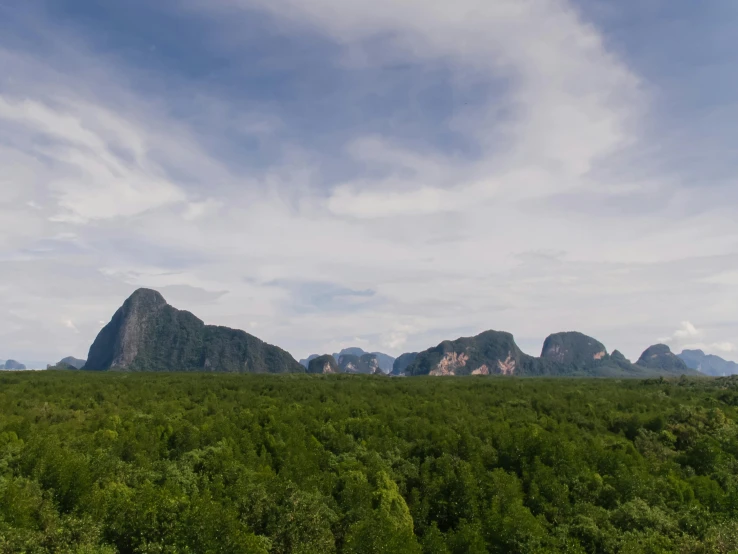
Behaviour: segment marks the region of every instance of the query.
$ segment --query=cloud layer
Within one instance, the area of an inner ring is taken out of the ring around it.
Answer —
[[[85,18],[65,18],[65,6],[14,12],[0,39],[0,63],[9,70],[0,87],[0,215],[4,222],[0,248],[5,278],[0,283],[0,352],[1,356],[54,361],[66,354],[83,355],[102,324],[136,286],[158,287],[172,303],[215,323],[246,329],[301,356],[314,352],[331,352],[354,343],[395,354],[426,348],[444,339],[492,328],[512,331],[523,348],[536,354],[547,333],[576,328],[634,357],[659,337],[704,345],[717,352],[734,342],[738,235],[732,189],[724,178],[699,184],[685,177],[681,145],[663,139],[672,121],[662,108],[672,92],[628,55],[604,20],[571,3],[552,0],[463,0],[459,2],[308,0],[190,0],[184,3],[163,2],[156,11],[137,1],[130,7],[139,17],[130,22],[113,8],[90,8]],[[697,322],[675,332],[670,331],[684,320]],[[114,21],[124,30],[100,32]]]

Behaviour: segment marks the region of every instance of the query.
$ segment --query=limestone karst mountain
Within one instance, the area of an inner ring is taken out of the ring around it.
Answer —
[[[332,355],[326,354],[327,355],[318,356],[311,358],[307,370],[308,373],[315,374],[331,374],[340,373],[341,371],[335,359]]]
[[[395,358],[387,354],[379,352],[367,352],[358,347],[350,347],[342,349],[340,352],[332,354],[335,360],[339,360],[343,356],[354,356],[358,358],[368,354],[373,356],[376,358],[378,366],[383,373],[389,374],[393,369]],[[308,369],[310,361],[320,356],[316,354],[312,354],[305,359],[301,359],[299,363]]]
[[[578,332],[567,332],[550,335],[544,342],[541,357],[537,358],[526,354],[520,350],[510,333],[497,331],[487,331],[473,337],[465,337],[452,341],[445,341],[433,348],[417,354],[404,370],[406,375],[430,375],[434,376],[455,375],[559,376],[622,377],[645,377],[677,373],[696,374],[681,363],[673,366],[665,362],[659,363],[652,359],[651,365],[631,364],[617,349],[611,356],[600,341]],[[409,354],[407,359],[412,359],[413,354]]]
[[[84,370],[164,371],[195,371],[272,373],[305,372],[304,368],[287,352],[242,331],[205,324],[190,312],[177,310],[168,304],[159,292],[147,289],[139,289],[128,299],[98,335],[90,350]]]
[[[663,344],[657,344],[650,347],[643,352],[636,365],[647,368],[672,373],[692,373],[685,362],[674,354],[673,354],[668,346]]]
[[[495,331],[486,331],[474,337],[466,337],[451,341],[444,341],[435,347],[420,353],[405,369],[405,374],[410,376],[425,375],[441,376],[450,375],[514,375],[529,374],[537,372],[536,359],[523,353],[518,347],[510,333]]]
[[[352,354],[343,354],[338,356],[337,361],[339,367],[342,373],[373,374],[381,371],[377,357],[373,354],[366,353],[359,356]]]
[[[678,356],[688,367],[706,375],[715,376],[725,376],[738,374],[738,363],[726,360],[716,355],[709,355],[699,349],[694,350],[683,350]]]
[[[393,363],[392,375],[404,375],[407,368],[416,358],[418,354],[417,352],[411,352],[400,355]]]
[[[47,370],[79,370],[83,368],[87,360],[83,360],[76,358],[70,356],[63,359],[53,365],[47,365]]]
[[[604,345],[595,339],[579,332],[561,332],[547,336],[542,349],[541,358],[564,364],[570,364],[579,367],[586,367],[595,362],[606,360],[609,356]]]

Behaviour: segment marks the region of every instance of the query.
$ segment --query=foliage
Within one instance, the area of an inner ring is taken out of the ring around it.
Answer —
[[[738,378],[665,380],[527,379],[514,378],[394,379],[356,375],[240,375],[189,373],[49,372],[0,374],[0,553],[293,553],[588,553],[677,552],[684,554],[730,553],[738,550]]]

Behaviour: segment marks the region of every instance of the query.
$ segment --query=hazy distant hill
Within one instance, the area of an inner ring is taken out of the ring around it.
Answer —
[[[342,354],[338,356],[337,361],[339,367],[342,373],[350,373],[373,374],[381,371],[382,373],[376,354],[365,353],[360,356],[352,354]]]
[[[393,369],[395,358],[389,355],[379,352],[373,352],[369,353],[358,347],[348,347],[350,348],[345,348],[338,353],[334,353],[333,356],[335,360],[339,360],[343,356],[347,355],[359,358],[368,354],[372,355],[376,358],[379,368],[385,373],[390,373]],[[301,364],[308,369],[310,361],[318,357],[318,355],[316,354],[312,354],[308,358],[300,360],[300,364]]]
[[[81,369],[85,366],[86,360],[78,359],[74,357],[70,356],[61,360],[60,362],[68,365],[77,369]]]
[[[266,373],[305,372],[304,368],[287,352],[275,346],[270,345],[243,331],[207,325],[189,312],[177,310],[168,304],[158,292],[146,289],[138,289],[115,314],[112,320],[100,333],[91,347],[84,370],[173,371],[251,372]]]
[[[738,364],[732,361],[728,361],[716,355],[707,355],[701,350],[684,350],[678,356],[687,366],[700,372],[706,375],[715,376],[725,376],[738,374]]]
[[[4,363],[0,366],[0,370],[25,370],[27,369],[25,365],[11,359],[4,361]]]
[[[413,352],[409,353],[405,353],[395,359],[392,371],[392,375],[403,375],[408,367],[416,358],[418,354],[417,352]]]
[[[312,354],[305,359],[302,359],[298,362],[306,368],[308,368],[311,361],[319,357],[320,356],[316,354]]]
[[[48,365],[47,368],[49,370],[79,370],[83,368],[87,360],[78,359],[70,356],[63,359],[53,365]]]

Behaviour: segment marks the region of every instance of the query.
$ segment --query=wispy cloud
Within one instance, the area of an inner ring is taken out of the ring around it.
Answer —
[[[527,349],[536,353],[546,333],[578,328],[635,357],[655,337],[668,335],[672,343],[734,343],[733,320],[738,249],[735,205],[724,192],[685,186],[660,132],[670,90],[658,90],[647,71],[573,3],[560,0],[462,0],[453,4],[415,0],[189,0],[184,3],[132,4],[139,21],[156,18],[151,30],[119,15],[115,4],[104,5],[87,19],[58,17],[66,2],[56,4],[54,16],[38,6],[0,26],[0,61],[6,77],[0,81],[0,192],[0,259],[4,264],[0,306],[8,315],[0,325],[0,356],[33,355],[42,343],[51,362],[66,354],[82,355],[103,322],[136,286],[160,287],[172,301],[211,322],[256,330],[261,337],[303,356],[360,340],[367,350],[419,350],[450,337],[496,328],[513,331]],[[670,328],[686,318],[704,322],[705,336],[695,327]],[[57,322],[72,321],[79,334]],[[104,32],[115,20],[117,32]]]

